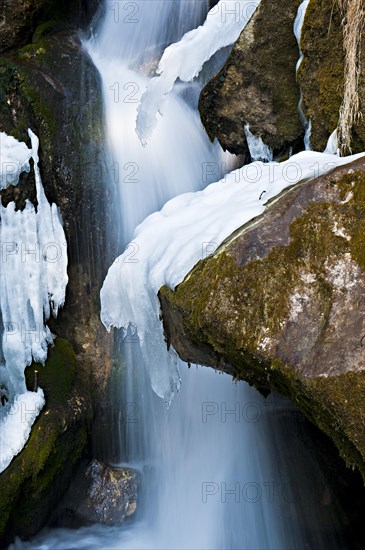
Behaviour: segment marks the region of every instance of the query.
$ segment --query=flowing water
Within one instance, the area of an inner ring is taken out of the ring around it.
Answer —
[[[313,456],[312,444],[295,437],[301,417],[290,403],[278,396],[272,395],[266,400],[245,383],[234,384],[230,378],[211,369],[179,364],[183,386],[169,409],[152,390],[137,336],[130,327],[126,340],[118,345],[115,359],[121,373],[120,386],[113,388],[117,407],[112,461],[136,468],[142,473],[142,487],[137,518],[124,527],[108,527],[97,525],[76,530],[54,529],[42,534],[28,545],[32,548],[199,549],[338,548],[341,525],[332,502],[323,500],[329,486]],[[118,189],[120,240],[129,243],[137,224],[175,195],[201,188],[221,176],[201,169],[208,163],[220,164],[228,161],[217,144],[210,143],[201,125],[196,108],[199,81],[190,87],[179,84],[169,97],[164,113],[147,147],[143,148],[134,133],[138,102],[165,46],[202,22],[208,10],[207,2],[200,0],[144,0],[136,2],[106,2],[105,11],[97,32],[86,46],[102,76],[105,107],[106,133],[111,156],[110,180]],[[287,450],[290,443],[290,460]]]

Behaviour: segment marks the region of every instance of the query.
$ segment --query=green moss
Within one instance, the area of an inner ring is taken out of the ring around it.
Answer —
[[[40,55],[45,55],[46,51],[44,47],[39,45],[40,44],[29,44],[21,49],[19,52],[19,56],[24,59],[30,59],[35,58]]]
[[[47,401],[46,406],[36,421],[27,444],[23,450],[0,476],[0,540],[4,531],[12,533],[12,527],[16,526],[17,531],[22,533],[31,532],[39,520],[38,515],[43,518],[45,513],[39,514],[46,506],[52,506],[56,494],[61,495],[64,490],[64,480],[70,476],[85,447],[87,440],[87,427],[84,420],[75,421],[72,410],[68,404],[74,387],[76,362],[76,356],[69,342],[57,338],[53,349],[51,349],[45,366],[34,364],[26,370],[27,383],[33,390],[34,370],[39,370],[39,384],[44,390]]]
[[[39,386],[44,390],[46,399],[48,405],[55,404],[61,404],[66,402],[71,392],[74,383],[76,367],[76,357],[71,344],[67,341],[60,338],[56,338],[54,347],[50,349],[48,358],[45,365],[34,363],[25,370],[27,386],[30,391],[33,391],[36,370],[38,373],[38,378]]]
[[[38,44],[42,39],[48,35],[53,33],[62,28],[63,23],[59,19],[57,20],[50,20],[43,23],[38,26],[35,31],[32,40],[33,44]]]

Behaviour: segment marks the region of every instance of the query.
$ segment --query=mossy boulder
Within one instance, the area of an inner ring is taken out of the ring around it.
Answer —
[[[311,138],[311,145],[314,150],[322,151],[326,146],[327,141],[332,132],[337,128],[344,90],[344,73],[345,57],[343,43],[342,15],[339,10],[337,2],[329,2],[325,0],[311,0],[308,6],[302,31],[301,46],[304,57],[298,73],[298,79],[303,98],[302,107],[306,117],[312,121]],[[365,123],[361,117],[353,130],[352,149],[354,153],[365,150]],[[365,101],[365,52],[364,47],[361,52],[359,89],[360,97],[360,111],[364,111]]]
[[[248,381],[265,394],[274,388],[291,399],[316,425],[331,437],[348,465],[359,469],[365,481],[365,408],[364,403],[365,379],[365,258],[363,243],[365,196],[365,160],[361,159],[350,166],[339,168],[327,175],[296,186],[273,203],[259,220],[245,227],[220,247],[214,255],[198,263],[176,290],[163,287],[159,292],[167,342],[173,345],[183,360],[212,366],[230,373],[236,378]]]
[[[34,369],[38,370],[38,381],[45,394],[47,402],[45,407],[34,426],[27,444],[23,450],[0,476],[0,539],[2,547],[15,535],[26,537],[34,535],[44,524],[50,513],[66,489],[87,444],[88,423],[92,417],[87,393],[80,391],[83,386],[76,368],[76,354],[68,341],[57,338],[45,365],[35,365],[27,370],[27,380],[29,389],[34,390]]]
[[[202,121],[211,139],[217,137],[223,148],[237,154],[248,154],[244,125],[249,124],[252,133],[259,136],[278,154],[301,141],[304,131],[299,115],[298,106],[300,95],[295,74],[295,69],[299,54],[297,43],[293,31],[293,27],[300,0],[275,0],[263,0],[241,34],[224,66],[216,76],[203,90],[200,97],[199,106]]]

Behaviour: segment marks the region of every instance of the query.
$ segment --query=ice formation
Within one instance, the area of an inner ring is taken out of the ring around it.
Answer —
[[[29,172],[30,168],[29,163],[32,151],[27,147],[25,143],[18,142],[14,137],[8,136],[5,132],[0,132],[0,156],[1,160],[0,173],[0,189],[4,189],[11,184],[16,185],[19,179],[20,173],[24,171]]]
[[[128,250],[116,260],[109,270],[101,292],[101,317],[104,324],[109,330],[111,326],[127,329],[130,323],[137,327],[142,351],[154,391],[169,404],[179,385],[179,374],[171,354],[168,360],[162,330],[157,292],[164,283],[173,288],[180,283],[193,266],[241,226],[264,212],[266,202],[284,189],[301,181],[319,176],[338,166],[351,162],[362,155],[340,158],[333,155],[306,151],[293,156],[283,163],[272,162],[268,163],[256,162],[229,173],[224,179],[210,185],[204,191],[183,194],[167,202],[161,211],[151,215],[137,227],[133,240],[139,253],[132,264]]]
[[[158,76],[150,80],[143,95],[138,109],[137,124],[136,130],[142,144],[146,144],[157,123],[156,113],[163,114],[163,105],[165,97],[172,89],[177,79],[186,82],[193,80],[200,72],[205,62],[209,60],[217,51],[235,42],[255,11],[261,0],[221,0],[218,4],[210,10],[203,25],[186,33],[180,41],[169,46],[165,51],[161,59],[157,70]]]
[[[327,143],[324,153],[329,154],[340,155],[340,153],[338,145],[338,134],[337,129],[335,129],[330,136]]]
[[[32,424],[44,404],[43,391],[27,392],[23,370],[35,360],[43,364],[47,357],[48,345],[53,342],[53,337],[46,323],[51,314],[56,316],[59,308],[64,304],[67,281],[67,254],[66,241],[59,213],[55,204],[49,205],[43,189],[38,164],[38,137],[29,129],[32,148],[3,133],[1,137],[1,180],[5,185],[17,184],[21,172],[30,170],[29,161],[33,157],[38,206],[36,210],[31,202],[27,201],[23,211],[16,211],[14,202],[10,202],[6,208],[0,204],[0,241],[1,245],[0,302],[0,310],[3,329],[0,347],[0,396],[2,400],[0,407],[0,472],[6,468],[13,458],[23,447],[29,435]],[[12,177],[7,179],[10,165]]]
[[[273,153],[272,149],[263,142],[262,138],[251,133],[248,123],[244,128],[248,147],[249,149],[250,155],[253,161],[258,161],[269,162],[273,160]]]

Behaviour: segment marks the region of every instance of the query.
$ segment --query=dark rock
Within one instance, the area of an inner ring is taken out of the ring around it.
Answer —
[[[38,25],[47,21],[56,20],[65,27],[71,27],[75,29],[82,28],[89,23],[102,4],[101,0],[68,0],[61,2],[58,0],[18,0],[15,2],[11,0],[1,0],[0,11],[0,52],[21,47],[29,42]]]
[[[339,168],[327,175],[296,186],[273,203],[259,220],[239,231],[212,256],[198,263],[184,281],[173,291],[163,286],[159,294],[162,308],[166,338],[184,360],[214,366],[254,385],[264,393],[274,388],[291,399],[316,425],[331,437],[348,465],[358,467],[365,480],[365,440],[364,417],[365,365],[364,343],[365,325],[365,255],[363,246],[365,197],[365,161],[361,158],[352,165]]]
[[[253,134],[260,136],[277,153],[283,152],[290,146],[294,146],[303,135],[303,129],[298,112],[299,90],[295,75],[295,69],[299,54],[298,48],[293,31],[293,26],[300,0],[278,0],[274,3],[270,0],[263,0],[234,46],[226,63],[218,74],[203,90],[200,97],[199,108],[202,120],[211,139],[217,137],[223,148],[237,154],[247,154],[248,150],[243,126],[248,123]]]
[[[114,467],[93,459],[89,464],[82,464],[76,477],[70,489],[57,510],[57,518],[53,525],[76,527],[93,523],[100,523],[108,525],[121,524],[136,513],[138,502],[140,480],[138,472],[128,468]]]

